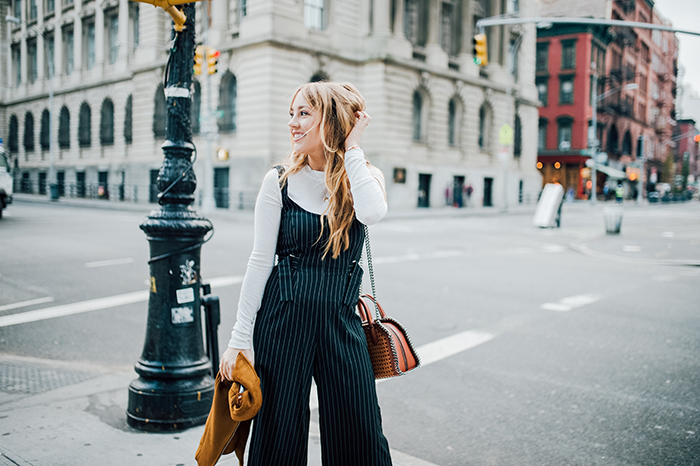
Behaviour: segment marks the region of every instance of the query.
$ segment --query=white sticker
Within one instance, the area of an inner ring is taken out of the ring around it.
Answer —
[[[193,309],[190,307],[181,307],[177,308],[171,308],[171,320],[173,324],[180,324],[192,322],[194,321],[193,313]]]
[[[194,292],[193,288],[186,288],[184,289],[176,289],[176,295],[178,304],[182,304],[189,303],[194,301]]]

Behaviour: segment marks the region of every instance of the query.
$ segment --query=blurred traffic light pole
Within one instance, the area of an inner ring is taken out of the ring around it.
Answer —
[[[195,4],[179,0],[169,2],[142,0],[161,7],[173,17],[171,50],[165,71],[166,121],[166,140],[162,146],[164,159],[157,178],[159,209],[152,211],[139,227],[147,234],[150,248],[150,289],[146,335],[142,354],[135,366],[139,377],[130,384],[128,394],[127,422],[133,427],[148,431],[168,431],[179,430],[204,423],[210,409],[215,381],[210,373],[211,365],[204,348],[202,332],[200,253],[205,236],[212,230],[211,222],[191,209],[197,184],[193,168],[196,150],[192,142],[190,114],[193,61],[195,53]],[[179,1],[182,7],[171,4]]]

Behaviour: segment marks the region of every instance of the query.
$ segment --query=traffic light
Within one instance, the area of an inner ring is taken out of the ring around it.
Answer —
[[[694,137],[694,141],[696,144],[700,143],[700,134],[696,134]]]
[[[473,39],[473,51],[474,61],[477,65],[482,66],[486,66],[488,63],[488,59],[487,38],[486,34],[482,33],[474,36]]]
[[[202,66],[206,49],[204,46],[201,45],[196,47],[195,51],[194,64],[194,75],[201,75],[202,70]]]
[[[215,74],[217,71],[218,60],[221,52],[213,48],[209,47],[207,50],[207,68],[208,74]]]

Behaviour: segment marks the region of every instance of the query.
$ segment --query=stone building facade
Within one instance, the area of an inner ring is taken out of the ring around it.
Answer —
[[[250,208],[265,171],[289,152],[288,109],[293,91],[299,84],[319,79],[353,82],[365,96],[373,120],[362,141],[368,159],[384,171],[391,208],[433,207],[447,204],[500,205],[536,201],[542,182],[536,168],[537,94],[534,82],[535,27],[488,28],[490,65],[480,68],[473,63],[472,40],[477,19],[517,11],[525,17],[532,5],[524,0],[294,0],[212,1],[206,32],[201,19],[207,14],[205,3],[197,3],[197,39],[221,51],[217,73],[193,84],[195,131],[205,128],[205,108],[213,109],[217,132],[212,143],[196,135],[198,192],[203,193],[205,157],[210,157],[216,202],[219,207]],[[120,0],[0,0],[3,11],[22,19],[21,25],[3,23],[0,33],[8,39],[1,53],[0,135],[12,155],[20,190],[43,194],[53,165],[61,195],[143,202],[154,201],[154,181],[161,163],[165,112],[162,86],[170,39],[171,17],[151,5]],[[506,123],[515,130],[514,145],[500,147],[499,131]],[[513,74],[507,68],[509,50],[519,42]],[[49,110],[48,93],[53,87],[53,111]],[[466,200],[467,186],[473,194]]]

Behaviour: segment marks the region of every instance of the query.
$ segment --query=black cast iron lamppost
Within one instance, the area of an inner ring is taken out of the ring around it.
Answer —
[[[196,179],[192,167],[197,153],[192,141],[190,121],[191,90],[195,44],[195,6],[189,1],[136,0],[160,6],[172,16],[174,21],[170,56],[165,70],[166,120],[166,140],[163,144],[164,160],[159,172],[157,182],[160,208],[151,212],[139,227],[147,234],[150,247],[150,290],[147,327],[143,352],[134,369],[140,376],[129,385],[127,420],[132,427],[149,431],[168,431],[179,430],[205,423],[211,404],[215,382],[210,373],[211,364],[203,345],[201,314],[201,299],[200,252],[205,237],[212,229],[212,224],[189,207],[194,201]]]

